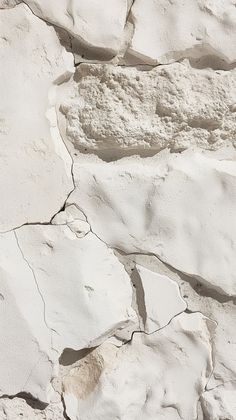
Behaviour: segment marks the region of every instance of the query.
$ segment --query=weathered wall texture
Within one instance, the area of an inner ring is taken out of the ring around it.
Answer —
[[[0,349],[0,420],[236,420],[236,76],[236,0],[0,0]]]

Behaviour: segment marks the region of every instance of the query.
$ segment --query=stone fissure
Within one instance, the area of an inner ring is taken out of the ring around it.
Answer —
[[[45,324],[47,328],[50,332],[51,336],[51,346],[53,350],[53,332],[57,333],[56,331],[51,328],[48,324],[46,314],[46,304],[42,293],[39,286],[34,270],[30,264],[25,256],[23,251],[20,245],[19,240],[17,236],[17,234],[14,230],[14,234],[17,245],[22,256],[22,257],[30,270],[34,279],[35,284],[38,292],[40,296],[43,303],[44,312],[43,315]]]

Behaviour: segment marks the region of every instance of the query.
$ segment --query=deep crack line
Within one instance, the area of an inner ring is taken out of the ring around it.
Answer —
[[[192,312],[183,311],[175,315],[171,318],[167,324],[151,332],[148,332],[144,330],[136,330],[131,333],[131,338],[123,343],[123,345],[125,345],[131,343],[133,339],[134,335],[139,334],[143,334],[149,336],[150,336],[159,332],[169,326],[175,318],[179,317],[182,313],[198,313],[204,316],[200,311]],[[206,317],[208,320],[212,321],[210,318]]]
[[[53,333],[54,331],[57,335],[58,334],[56,330],[55,330],[49,326],[46,317],[46,304],[43,295],[41,291],[34,271],[32,267],[26,258],[20,245],[19,240],[15,231],[14,230],[14,234],[18,248],[23,258],[30,270],[33,276],[35,284],[42,301],[44,310],[43,312],[44,320],[45,324],[47,328],[50,332],[51,340],[51,349],[57,351],[53,346]]]

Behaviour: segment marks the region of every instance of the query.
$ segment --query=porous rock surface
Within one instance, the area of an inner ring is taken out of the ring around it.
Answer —
[[[89,0],[85,1],[69,0],[0,0],[0,140],[0,420],[235,420],[236,416],[236,262],[236,151],[236,0]]]
[[[115,67],[111,65],[82,64],[78,67],[72,87],[67,98],[61,104],[60,109],[65,116],[66,126],[65,141],[72,143],[75,149],[99,153],[103,152],[107,156],[115,156],[125,152],[140,153],[155,153],[167,147],[174,151],[180,151],[192,146],[214,150],[226,143],[235,143],[236,125],[236,75],[235,70],[229,71],[197,70],[186,64],[175,63],[171,66],[161,66],[141,71],[135,68]]]

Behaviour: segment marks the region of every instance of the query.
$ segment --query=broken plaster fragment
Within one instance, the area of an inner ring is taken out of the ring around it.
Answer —
[[[184,311],[188,307],[181,296],[178,284],[166,276],[154,272],[145,268],[140,265],[136,265],[136,271],[138,274],[140,282],[136,284],[136,289],[138,304],[139,305],[144,329],[145,332],[150,333],[154,332],[154,331],[164,327],[170,322],[172,318]],[[143,313],[141,308],[143,304]]]

